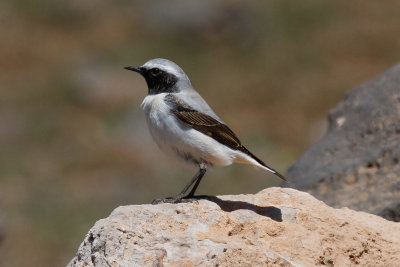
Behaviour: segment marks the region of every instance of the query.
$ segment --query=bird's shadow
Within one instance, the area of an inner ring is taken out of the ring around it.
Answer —
[[[246,210],[250,210],[262,216],[268,217],[273,220],[278,222],[282,222],[282,214],[281,209],[271,206],[263,207],[259,206],[243,201],[239,201],[223,200],[215,196],[200,195],[193,197],[198,200],[203,199],[208,200],[217,204],[222,210],[226,212],[230,212],[242,209]]]

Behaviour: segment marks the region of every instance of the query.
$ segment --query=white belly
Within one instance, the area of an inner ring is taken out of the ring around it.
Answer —
[[[185,125],[180,121],[171,113],[170,108],[163,100],[166,93],[154,95],[148,95],[144,100],[142,104],[150,132],[155,141],[162,150],[168,153],[173,154],[193,164],[198,164],[202,162],[206,162],[210,165],[221,165],[223,166],[232,164],[237,155],[237,152],[221,144],[212,138]]]

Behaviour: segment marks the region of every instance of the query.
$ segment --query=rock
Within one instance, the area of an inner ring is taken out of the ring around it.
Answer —
[[[80,246],[76,256],[67,266],[75,266],[306,266],[325,265],[348,266],[358,264],[362,266],[397,266],[400,260],[400,224],[388,221],[377,216],[348,209],[334,209],[317,200],[309,194],[288,188],[270,188],[253,195],[207,197],[196,202],[178,204],[136,205],[120,207],[113,211],[109,217],[98,221],[88,233]]]
[[[341,207],[346,206],[352,209],[366,211],[394,221],[400,221],[400,77],[400,63],[385,72],[380,76],[352,90],[329,114],[330,127],[326,136],[302,155],[288,170],[287,176],[292,183],[287,186],[309,192],[317,198],[334,207]]]

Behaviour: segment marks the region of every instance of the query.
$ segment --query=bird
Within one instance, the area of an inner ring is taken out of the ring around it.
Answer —
[[[198,169],[196,174],[177,196],[157,199],[153,200],[152,204],[167,203],[178,203],[195,199],[195,192],[208,168],[214,166],[227,166],[233,163],[242,163],[252,165],[270,172],[274,174],[283,180],[288,181],[285,177],[274,169],[270,167],[248,150],[241,142],[235,133],[221,120],[193,87],[188,76],[177,64],[167,59],[155,58],[140,66],[128,66],[124,68],[142,75],[147,83],[148,93],[141,105],[144,111],[150,134],[160,149],[168,154],[176,156]],[[193,184],[191,191],[186,196],[185,194]]]

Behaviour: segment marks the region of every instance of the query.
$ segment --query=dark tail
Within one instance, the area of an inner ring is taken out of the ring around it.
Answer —
[[[248,155],[264,167],[269,171],[277,176],[283,180],[287,182],[288,182],[287,178],[278,172],[274,169],[265,164],[265,163],[253,154],[242,145],[239,149],[242,152]]]

